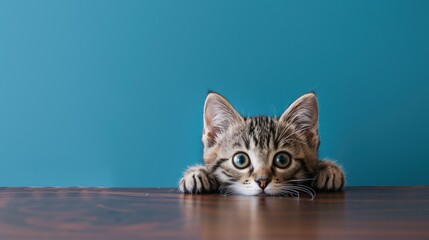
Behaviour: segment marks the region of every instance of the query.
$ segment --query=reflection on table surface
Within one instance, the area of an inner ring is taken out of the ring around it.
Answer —
[[[202,195],[182,195],[174,189],[147,189],[69,188],[0,188],[0,239],[320,239],[345,238],[349,239],[374,238],[419,238],[424,239],[429,237],[429,187],[401,188],[348,188],[345,193],[321,193],[313,200],[305,196],[300,198],[286,197]]]
[[[203,196],[191,196],[187,195],[183,197],[183,214],[187,222],[192,222],[196,223],[190,229],[198,229],[199,236],[203,239],[232,239],[236,238],[243,239],[275,239],[281,236],[293,239],[301,238],[312,239],[318,239],[319,233],[329,222],[323,219],[324,213],[334,216],[336,222],[340,227],[343,223],[344,215],[343,207],[345,203],[340,199],[345,195],[336,193],[335,197],[341,201],[333,201],[329,203],[321,204],[306,198],[265,197],[231,196],[221,198],[207,199]]]

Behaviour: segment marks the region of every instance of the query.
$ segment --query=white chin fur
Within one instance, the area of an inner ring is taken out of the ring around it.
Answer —
[[[279,193],[279,192],[272,188],[268,187],[265,189],[265,193],[271,195],[275,195]]]
[[[234,193],[242,195],[257,195],[262,194],[275,195],[279,193],[280,191],[276,187],[272,186],[269,185],[264,191],[255,184],[255,185],[248,186],[244,187],[240,185],[235,185],[231,186],[231,190],[232,189]]]
[[[231,188],[234,192],[234,193],[242,195],[258,195],[262,193],[263,193],[262,189],[258,187],[255,183],[256,186],[245,186],[247,187],[239,186],[235,185],[231,186]]]

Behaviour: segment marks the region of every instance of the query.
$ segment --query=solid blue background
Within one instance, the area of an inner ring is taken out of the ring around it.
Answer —
[[[330,157],[339,161],[346,170],[349,185],[429,185],[427,149],[429,145],[429,103],[427,95],[429,87],[429,1],[210,1],[3,1],[0,7],[0,186],[175,186],[186,166],[201,162],[201,136],[203,103],[208,89],[220,92],[244,115],[280,114],[294,99],[314,89],[318,94],[320,109],[321,157]]]

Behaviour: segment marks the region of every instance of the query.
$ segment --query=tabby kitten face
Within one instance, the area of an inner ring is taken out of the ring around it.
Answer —
[[[315,170],[318,157],[317,153],[319,144],[318,129],[318,109],[315,94],[311,93],[304,95],[294,102],[279,118],[263,116],[247,118],[240,115],[225,98],[216,93],[210,93],[207,97],[204,109],[204,127],[202,140],[204,147],[204,161],[209,170],[214,176],[219,184],[219,192],[226,193],[252,195],[262,194],[281,195],[291,191],[290,186],[305,182],[305,180],[312,176]]]

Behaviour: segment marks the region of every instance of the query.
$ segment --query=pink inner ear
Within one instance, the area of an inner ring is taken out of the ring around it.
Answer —
[[[212,117],[208,111],[206,111],[205,118],[205,126],[204,124],[205,130],[205,134],[206,138],[210,139],[214,139],[216,135],[215,131],[216,131],[215,127],[213,126],[212,125]]]
[[[303,123],[307,122],[309,124],[313,125],[317,125],[318,119],[318,109],[316,96],[312,93],[308,93],[295,100],[282,115],[280,118],[280,121],[288,121],[291,119],[296,118],[299,122]]]
[[[232,124],[243,120],[240,116],[227,100],[220,95],[211,93],[208,96],[205,103],[204,112],[204,135],[207,140],[214,140],[217,136],[219,134],[224,131]]]
[[[211,99],[207,100],[204,111],[204,115],[205,127],[211,128],[212,122],[214,116],[214,112],[213,100],[209,100]]]
[[[207,114],[206,112],[204,119],[205,123],[205,127],[208,128],[211,124],[211,120],[207,115]]]
[[[207,135],[206,133],[207,138],[212,139],[214,139],[215,135],[214,132],[210,131],[207,131]]]

